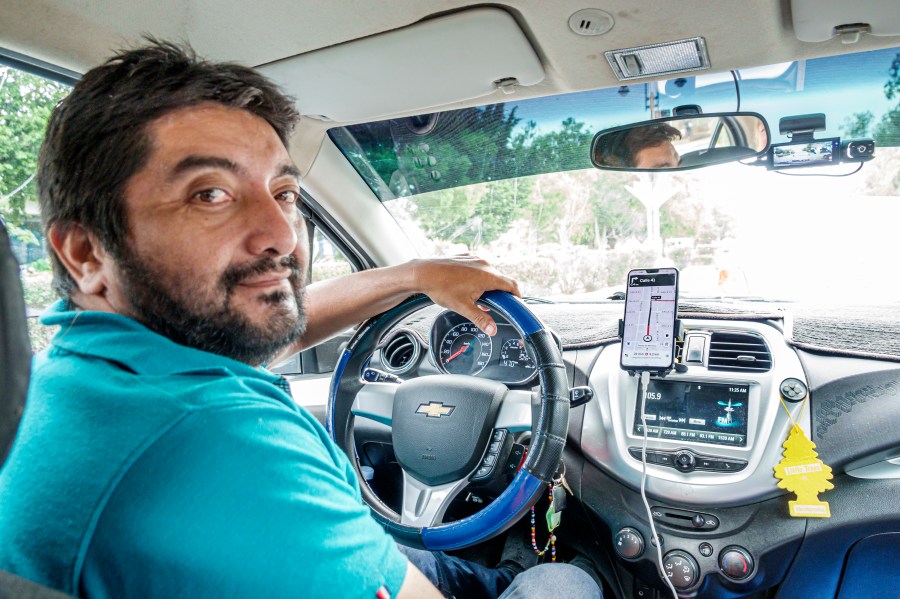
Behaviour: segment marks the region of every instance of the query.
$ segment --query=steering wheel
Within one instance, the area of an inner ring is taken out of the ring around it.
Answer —
[[[431,550],[450,550],[471,546],[504,532],[536,502],[557,469],[565,443],[569,411],[569,387],[561,352],[553,337],[520,299],[505,292],[487,291],[478,302],[508,318],[534,353],[541,389],[539,414],[525,463],[501,495],[477,513],[457,521],[441,524],[446,508],[480,468],[492,442],[506,433],[496,431],[519,431],[532,429],[532,391],[510,390],[502,383],[464,375],[433,375],[400,383],[366,382],[360,376],[382,335],[410,313],[433,303],[426,295],[416,295],[362,324],[346,346],[333,375],[326,414],[326,428],[334,441],[350,458],[359,479],[362,496],[372,510],[374,516],[396,540],[406,545]],[[379,499],[361,476],[353,439],[353,419],[358,414],[390,426],[395,455],[402,470],[403,486],[402,509],[399,515]]]

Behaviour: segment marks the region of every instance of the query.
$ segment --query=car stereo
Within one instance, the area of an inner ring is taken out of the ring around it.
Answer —
[[[650,380],[645,394],[646,400],[645,416],[648,437],[700,443],[737,446],[744,447],[747,443],[749,384],[733,383],[726,384],[679,381]],[[644,435],[641,423],[641,398],[638,398],[634,419],[633,434]]]

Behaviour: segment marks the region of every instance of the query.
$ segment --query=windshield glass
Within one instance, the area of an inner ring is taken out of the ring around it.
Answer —
[[[332,129],[329,135],[399,222],[422,256],[475,251],[518,280],[525,294],[556,298],[603,299],[623,289],[625,272],[633,267],[676,266],[682,271],[681,292],[684,297],[747,297],[774,300],[808,300],[850,303],[900,300],[900,278],[886,275],[894,251],[894,230],[900,214],[900,54],[896,48],[740,70],[740,109],[758,112],[768,120],[774,143],[789,141],[778,129],[779,118],[824,112],[827,128],[816,132],[816,138],[875,138],[875,159],[862,165],[850,164],[776,171],[757,165],[737,163],[675,173],[618,173],[593,170],[589,158],[590,141],[597,130],[669,115],[675,106],[698,104],[705,112],[730,111],[738,107],[732,74],[713,74],[530,100]]]

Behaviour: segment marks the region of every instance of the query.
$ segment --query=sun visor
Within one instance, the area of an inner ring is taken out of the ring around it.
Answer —
[[[398,113],[429,110],[451,103],[490,95],[499,89],[509,92],[520,86],[533,86],[544,79],[544,70],[532,46],[512,16],[500,9],[480,8],[433,19],[400,29],[296,56],[263,66],[259,69],[296,98],[301,114],[341,122],[367,121]]]
[[[840,36],[844,43],[855,43],[863,33],[878,36],[887,36],[900,35],[900,12],[897,0],[867,0],[860,2],[848,2],[844,0],[791,0],[791,11],[795,34],[801,42],[821,42]]]

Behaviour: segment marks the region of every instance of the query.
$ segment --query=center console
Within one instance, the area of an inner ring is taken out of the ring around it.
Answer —
[[[783,333],[772,322],[685,320],[680,368],[664,377],[652,377],[640,398],[638,379],[619,368],[619,345],[605,347],[591,369],[590,380],[596,399],[585,406],[580,448],[586,460],[597,470],[585,468],[585,487],[619,488],[619,504],[627,507],[618,510],[595,494],[593,501],[604,504],[588,508],[606,522],[616,554],[638,575],[658,582],[655,544],[640,494],[642,470],[647,472],[646,491],[652,517],[661,536],[664,570],[679,592],[696,595],[707,575],[713,575],[703,586],[724,584],[748,592],[765,576],[770,541],[754,537],[754,520],[784,520],[785,548],[801,523],[791,522],[772,471],[782,457],[783,443],[795,419],[809,434],[811,424],[802,400],[806,397],[805,376],[795,352],[786,344]]]

